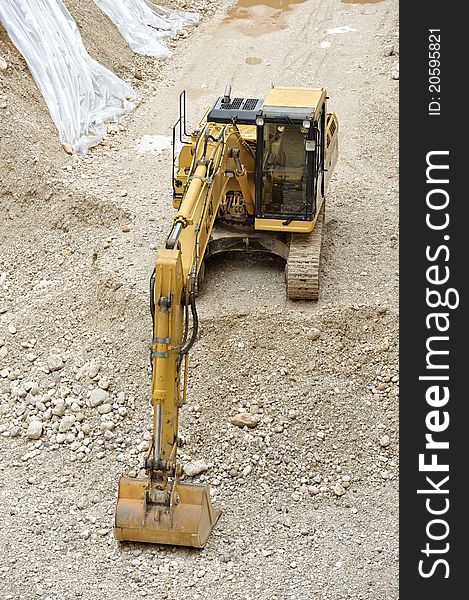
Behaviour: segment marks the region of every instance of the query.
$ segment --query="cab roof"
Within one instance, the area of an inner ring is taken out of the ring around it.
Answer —
[[[278,113],[283,109],[288,113],[292,109],[299,109],[315,118],[326,98],[326,91],[324,88],[274,87],[267,93],[262,105],[262,111],[267,115],[270,113]]]

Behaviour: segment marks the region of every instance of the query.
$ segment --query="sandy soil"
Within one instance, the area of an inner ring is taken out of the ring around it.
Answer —
[[[0,29],[0,53],[9,65],[0,75],[0,244],[0,599],[117,599],[135,597],[256,600],[317,599],[398,599],[397,560],[398,495],[397,234],[397,82],[391,76],[396,56],[386,56],[389,43],[397,46],[397,1],[351,4],[334,0],[295,2],[287,13],[248,1],[250,20],[238,18],[247,12],[222,13],[229,3],[205,3],[202,24],[174,42],[174,56],[163,64],[133,56],[105,18],[95,15],[92,0],[66,2],[81,27],[89,52],[133,84],[143,99],[136,111],[85,159],[77,160],[63,153],[48,114],[23,62]],[[115,543],[111,533],[118,475],[138,474],[150,433],[148,280],[156,253],[171,223],[171,151],[141,153],[136,146],[146,134],[169,137],[181,89],[188,92],[188,122],[192,126],[228,82],[237,95],[262,96],[272,83],[280,85],[324,85],[339,119],[341,155],[328,197],[321,300],[315,305],[286,301],[282,262],[270,258],[226,256],[208,262],[206,287],[198,300],[202,332],[191,357],[189,402],[182,413],[182,461],[202,460],[208,469],[193,480],[211,482],[214,502],[223,514],[204,551]],[[259,416],[256,428],[242,431],[229,420],[242,409]],[[34,429],[41,422],[39,439],[29,439]],[[134,79],[135,68],[142,69],[143,80]],[[101,33],[93,35],[95,16]]]

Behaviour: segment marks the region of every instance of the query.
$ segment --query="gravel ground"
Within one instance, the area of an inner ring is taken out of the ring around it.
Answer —
[[[0,72],[1,133],[0,244],[0,597],[8,600],[152,597],[168,599],[292,600],[398,599],[398,545],[397,182],[397,1],[354,5],[331,0],[292,3],[292,11],[283,14],[250,1],[252,21],[221,14],[227,3],[179,3],[186,8],[206,9],[201,24],[174,42],[174,56],[164,63],[134,58],[115,34],[111,45],[109,23],[91,44],[94,8],[89,0],[69,3],[93,55],[133,82],[143,101],[122,127],[110,127],[110,137],[81,161],[65,155],[23,62],[0,30],[0,55],[7,60],[7,70]],[[202,332],[191,356],[189,402],[182,410],[182,461],[200,473],[186,479],[211,483],[214,503],[223,513],[204,551],[116,543],[111,535],[118,475],[137,475],[150,437],[148,280],[158,249],[171,222],[170,193],[171,154],[166,143],[177,114],[177,99],[181,89],[188,89],[188,119],[191,126],[228,82],[238,94],[263,95],[272,81],[282,85],[325,85],[340,122],[341,155],[328,197],[321,300],[315,305],[285,300],[282,262],[270,258],[226,256],[208,263],[206,286],[198,301]],[[140,152],[144,135],[164,136],[161,152]],[[142,70],[143,79],[134,80],[135,68]],[[253,427],[239,427],[240,418]]]

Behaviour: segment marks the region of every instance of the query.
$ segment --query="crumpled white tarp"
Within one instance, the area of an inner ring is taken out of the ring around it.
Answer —
[[[95,4],[111,19],[134,52],[145,55],[161,58],[168,58],[172,54],[163,41],[185,26],[195,24],[199,19],[199,15],[195,13],[177,11],[158,6],[147,0],[94,0]]]
[[[0,20],[13,42],[24,57],[49,109],[52,118],[59,132],[60,139],[65,148],[77,154],[85,154],[90,147],[99,143],[106,135],[106,122],[118,121],[135,106],[137,99],[131,87],[88,55],[74,20],[61,0],[0,0]]]

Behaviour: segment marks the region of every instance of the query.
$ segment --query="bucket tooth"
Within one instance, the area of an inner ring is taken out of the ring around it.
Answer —
[[[147,503],[146,496],[147,480],[121,477],[119,481],[118,499],[115,516],[114,536],[117,540],[188,546],[199,548],[203,548],[218,519],[220,512],[212,507],[208,486],[191,484],[176,483],[173,492],[175,501],[171,507],[165,504]]]

